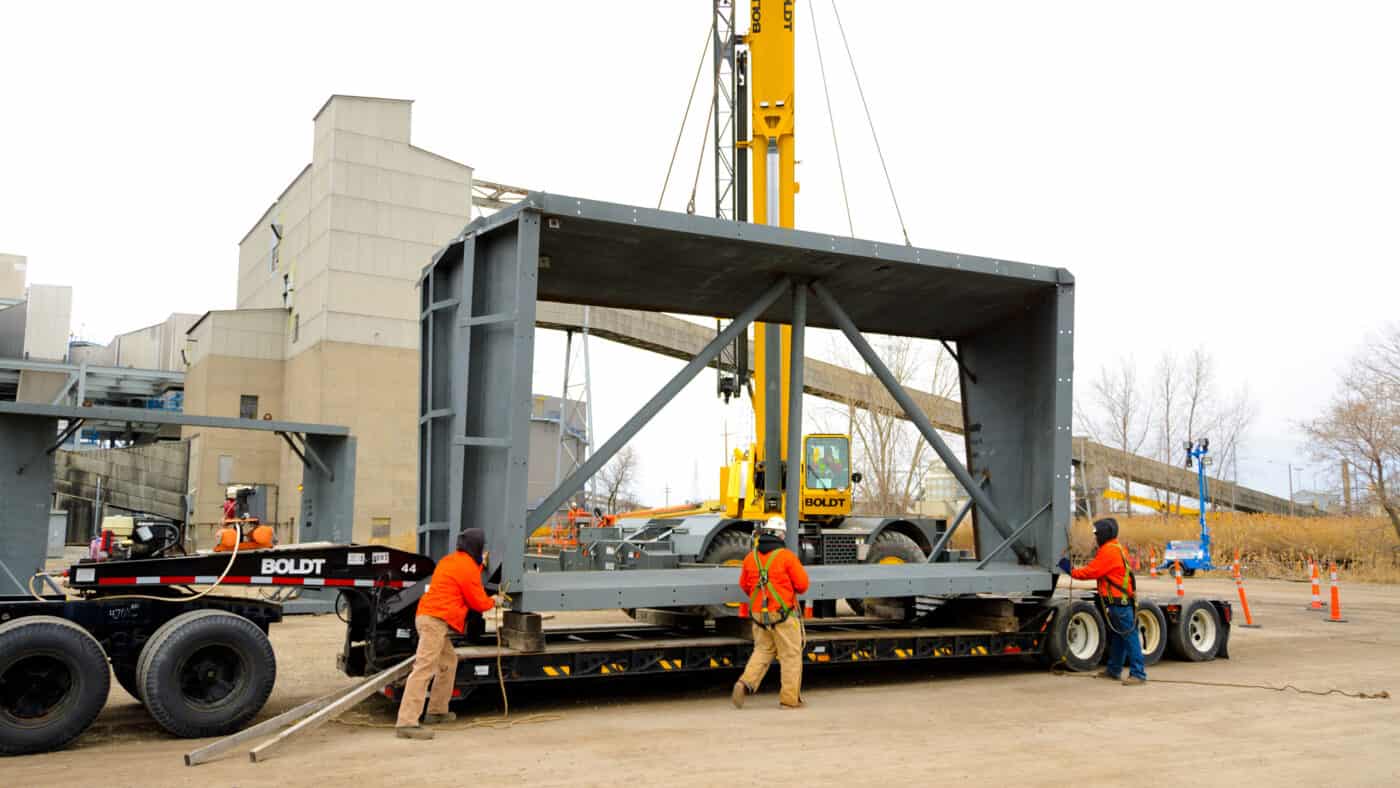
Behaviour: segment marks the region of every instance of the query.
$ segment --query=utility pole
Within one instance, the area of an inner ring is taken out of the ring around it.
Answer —
[[[669,483],[664,487],[665,499],[665,506],[669,506],[669,498],[671,490]]]
[[[1294,493],[1292,472],[1293,470],[1291,463],[1287,465],[1288,474],[1289,496],[1289,509],[1290,517],[1295,516]]]
[[[1348,461],[1343,460],[1341,464],[1341,474],[1343,505],[1343,510],[1345,514],[1350,515],[1352,511],[1352,499],[1350,474]]]

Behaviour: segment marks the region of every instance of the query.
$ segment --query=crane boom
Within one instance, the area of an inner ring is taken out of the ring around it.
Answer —
[[[750,30],[746,38],[750,53],[751,138],[749,144],[753,169],[753,215],[756,223],[794,228],[794,198],[796,193],[794,131],[794,24],[795,2],[791,0],[750,0]],[[754,469],[762,472],[762,495],[751,496],[762,507],[756,514],[781,514],[783,507],[782,483],[788,431],[786,407],[791,335],[788,326],[755,323],[754,387],[753,396],[756,423]]]

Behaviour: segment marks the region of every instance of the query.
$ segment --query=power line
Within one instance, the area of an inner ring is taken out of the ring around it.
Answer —
[[[854,61],[835,0],[832,0],[832,7],[853,74],[857,89],[862,102],[882,168],[906,245],[912,247],[892,183],[873,120]]]

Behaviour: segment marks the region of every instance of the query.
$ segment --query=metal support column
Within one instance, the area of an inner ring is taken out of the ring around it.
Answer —
[[[702,370],[706,368],[730,342],[791,287],[791,281],[784,277],[770,287],[762,296],[739,315],[640,409],[592,456],[576,470],[558,487],[528,514],[525,533],[531,533],[545,523],[555,510],[600,469]]]
[[[793,297],[790,348],[791,354],[788,387],[788,421],[785,516],[787,529],[786,537],[787,547],[798,554],[801,493],[801,470],[805,458],[802,447],[804,359],[804,346],[807,305],[807,290],[805,284],[798,283],[793,286]]]
[[[810,287],[830,316],[846,336],[866,363],[919,430],[946,466],[968,493],[978,508],[980,515],[985,517],[1004,538],[1009,538],[1013,532],[981,486],[974,481],[966,468],[953,453],[939,435],[925,413],[921,410],[895,378],[828,290],[819,282],[812,282]],[[1016,554],[1024,560],[1029,560],[1029,552],[1017,545]]]

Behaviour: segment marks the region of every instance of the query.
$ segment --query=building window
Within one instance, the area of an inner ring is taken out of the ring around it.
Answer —
[[[240,395],[239,417],[245,419],[257,419],[258,405],[258,396],[254,395]]]
[[[293,317],[292,342],[295,343],[299,341],[300,321],[299,313],[295,313]]]
[[[282,296],[284,308],[291,308],[291,296],[293,289],[289,274],[283,274],[283,289]]]

